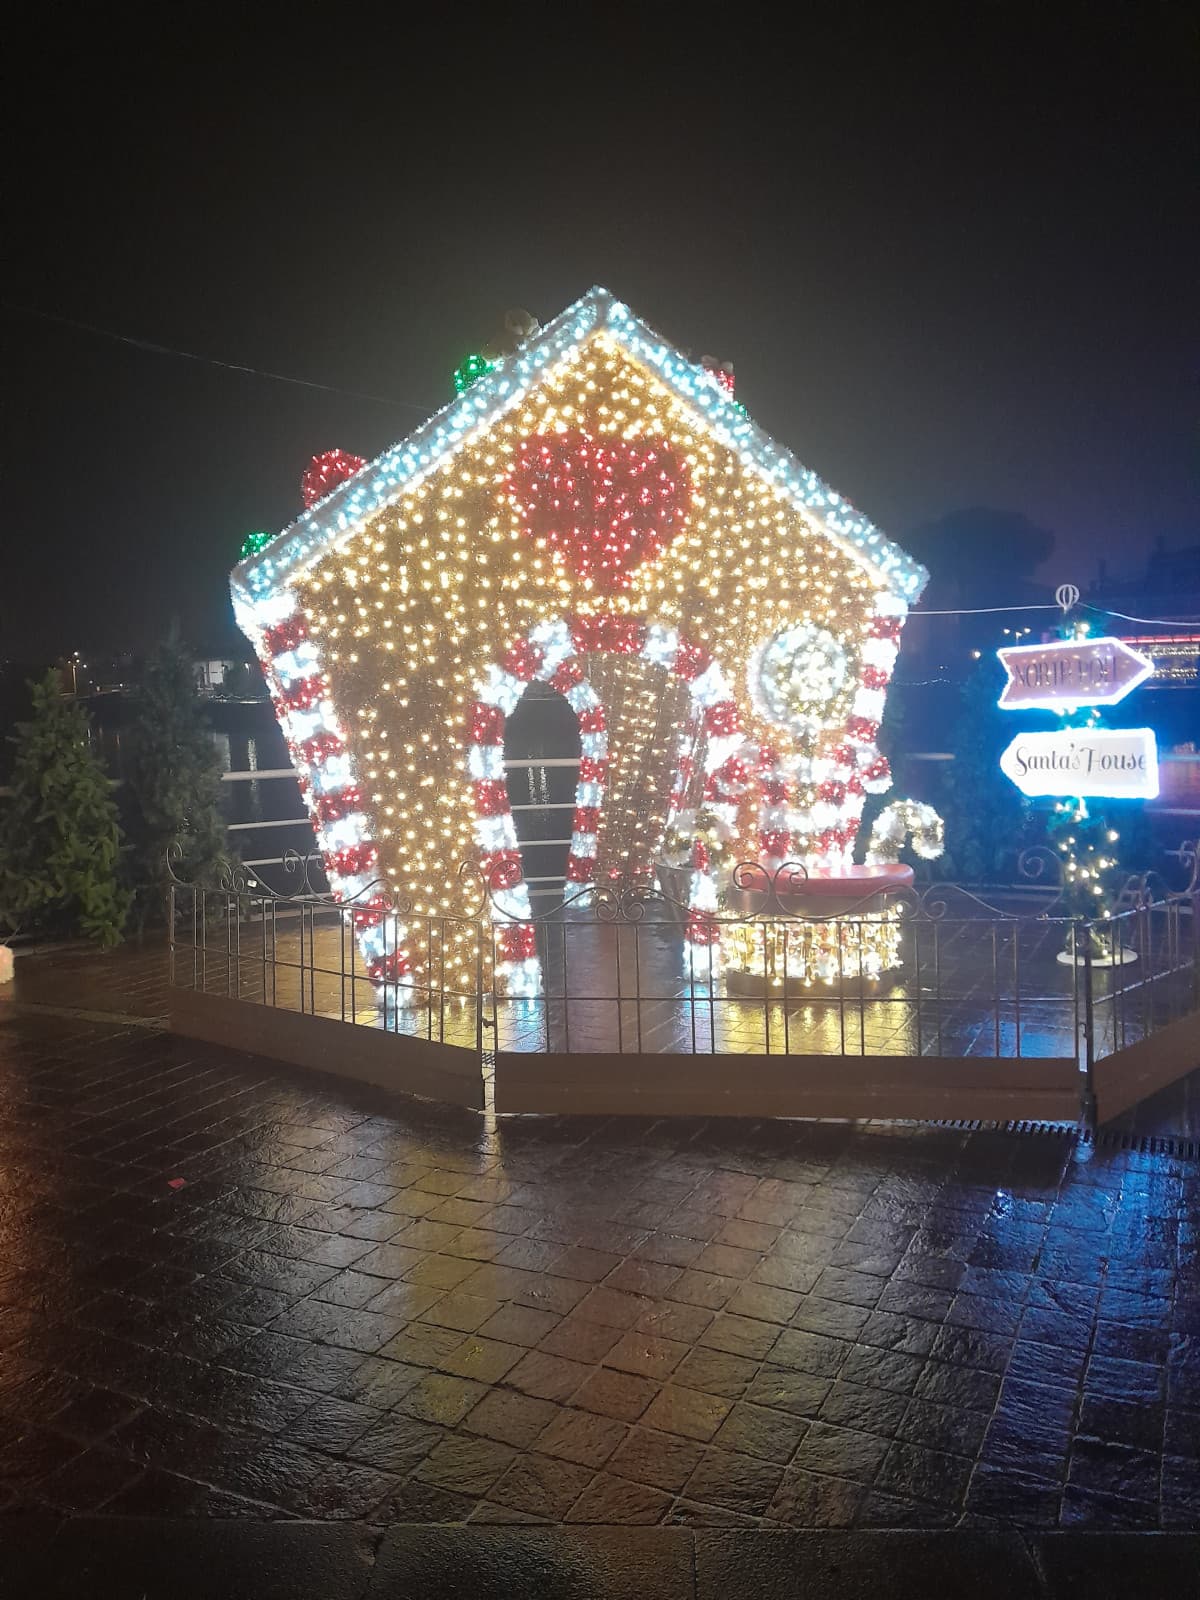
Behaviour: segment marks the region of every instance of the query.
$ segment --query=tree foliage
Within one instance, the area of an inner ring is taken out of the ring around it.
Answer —
[[[129,739],[127,773],[136,877],[143,915],[161,908],[168,881],[167,854],[176,845],[180,853],[175,871],[188,882],[212,883],[228,858],[228,840],[220,808],[221,765],[212,734],[196,692],[191,655],[174,632],[147,657],[140,686],[137,712]]]
[[[1027,578],[1054,553],[1055,535],[1019,512],[973,506],[955,511],[910,530],[903,539],[904,548],[930,570],[933,591],[945,598],[955,598],[964,603],[997,604],[1013,598],[1013,583]]]
[[[122,837],[116,807],[104,767],[90,746],[87,715],[78,703],[62,694],[60,673],[53,671],[31,686],[31,719],[18,725],[11,798],[0,806],[0,916],[11,926],[62,936],[81,934],[107,947],[120,942],[132,899],[121,875]]]
[[[1000,770],[999,760],[1014,731],[997,704],[1006,676],[995,654],[985,653],[963,687],[963,703],[953,742],[954,761],[949,763],[944,785],[945,855],[946,875],[961,882],[976,883],[1011,880],[1015,870],[1015,860],[1026,841],[1030,808],[1026,799]]]
[[[888,693],[876,741],[879,750],[894,768],[902,743],[908,708],[900,686],[893,683]],[[894,792],[890,790],[881,795],[869,793],[865,798],[853,852],[853,860],[861,865],[869,848],[871,832],[879,813],[896,798]],[[906,852],[902,858],[910,864],[914,864],[914,859]]]

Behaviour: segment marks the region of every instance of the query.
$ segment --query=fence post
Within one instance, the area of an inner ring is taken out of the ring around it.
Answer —
[[[477,923],[476,930],[475,978],[476,1026],[476,1048],[481,1072],[484,1049],[484,992],[483,975],[484,971],[482,923]]]
[[[170,988],[174,987],[176,982],[175,963],[175,914],[176,910],[174,881],[168,883],[167,910],[168,940],[168,984]]]
[[[1089,1128],[1095,1126],[1097,1108],[1094,1087],[1095,1047],[1093,993],[1093,955],[1090,925],[1077,922],[1075,937],[1076,959],[1078,955],[1079,934],[1082,930],[1084,944],[1083,953],[1084,1003],[1084,1086],[1081,1105],[1082,1119]]]

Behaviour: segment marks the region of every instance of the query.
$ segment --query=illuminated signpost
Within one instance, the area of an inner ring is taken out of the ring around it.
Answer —
[[[1117,638],[1107,637],[1095,639],[1068,640],[999,649],[998,656],[1009,677],[998,703],[1004,709],[1047,709],[1062,711],[1073,707],[1114,705],[1153,674],[1153,663]]]
[[[1157,796],[1159,789],[1156,741],[1151,729],[1080,729],[1068,727],[1062,729],[1018,735],[1000,756],[1001,771],[1028,796],[1075,796],[1093,798],[1145,799]]]
[[[1081,726],[1065,720],[1059,729],[1019,734],[1000,756],[1001,771],[1028,797],[1056,796],[1067,888],[1089,898],[1090,958],[1096,964],[1119,965],[1137,958],[1114,937],[1107,944],[1094,933],[1094,914],[1108,919],[1103,874],[1117,864],[1109,853],[1118,833],[1088,815],[1087,799],[1148,799],[1160,792],[1155,734],[1148,728],[1112,729],[1099,726],[1099,707],[1115,705],[1153,674],[1152,662],[1118,638],[1087,638],[1086,624],[1077,624],[1075,637],[1045,643],[1002,648],[996,653],[1008,676],[998,704],[1004,710],[1048,709],[1067,719],[1083,708],[1091,708]],[[1078,589],[1064,585],[1057,597],[1065,615],[1078,600]],[[1068,964],[1084,961],[1073,940],[1057,959]]]

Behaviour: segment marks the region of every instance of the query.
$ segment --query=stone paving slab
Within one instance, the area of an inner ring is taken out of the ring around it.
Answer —
[[[411,1522],[742,1529],[1193,1529],[1200,1525],[1200,1166],[1134,1150],[1077,1148],[1065,1137],[884,1124],[479,1117],[299,1075],[122,1022],[125,1000],[109,1022],[0,1004],[0,1505],[18,1520],[40,1514],[346,1521],[378,1529]]]
[[[926,1600],[930,1594],[1002,1600],[1127,1600],[1191,1594],[1200,1557],[1200,1536],[1183,1534],[1054,1534],[1034,1537],[988,1532],[771,1533],[654,1528],[537,1529],[398,1526],[386,1531],[346,1525],[82,1518],[65,1521],[27,1517],[9,1522],[0,1556],[0,1598],[8,1600],[263,1600],[528,1600],[726,1600],[730,1594],[785,1600],[818,1595],[824,1600]]]

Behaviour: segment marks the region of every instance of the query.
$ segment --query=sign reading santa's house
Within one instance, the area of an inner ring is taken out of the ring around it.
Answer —
[[[1070,796],[1130,799],[1156,797],[1159,791],[1156,739],[1151,729],[1068,728],[1017,735],[1000,757],[1001,770],[1028,796]]]
[[[1114,705],[1154,673],[1152,662],[1117,638],[1103,637],[1094,639],[1075,639],[999,649],[998,656],[1009,676],[998,703],[1002,709],[1046,708],[1061,711],[1070,707]]]

